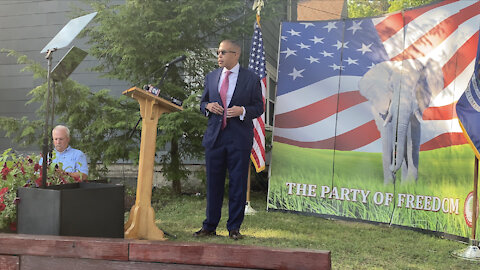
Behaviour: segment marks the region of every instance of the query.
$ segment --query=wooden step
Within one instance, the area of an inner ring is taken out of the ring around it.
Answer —
[[[44,270],[67,269],[71,270],[110,269],[179,269],[296,269],[331,269],[331,256],[330,251],[324,251],[305,249],[293,249],[252,246],[237,244],[222,244],[156,241],[138,240],[111,238],[101,238],[37,235],[13,234],[0,234],[0,269],[12,269],[25,270],[29,269]]]

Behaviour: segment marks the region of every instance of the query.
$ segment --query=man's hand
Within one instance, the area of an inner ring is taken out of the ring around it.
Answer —
[[[232,107],[227,109],[227,118],[237,117],[243,114],[243,107],[239,106],[234,106]]]
[[[211,102],[213,103],[209,103],[206,105],[206,109],[212,113],[220,115],[223,115],[223,111],[224,111],[223,107],[217,102]],[[237,117],[243,114],[243,107],[239,106],[234,106],[232,107],[227,109],[227,118]]]
[[[66,173],[75,179],[77,179],[83,181],[87,180],[88,176],[88,175],[85,174],[80,172],[75,172],[71,173]]]
[[[208,103],[206,106],[206,108],[209,112],[220,115],[223,115],[223,111],[224,111],[223,107],[217,102],[211,102],[213,103]]]

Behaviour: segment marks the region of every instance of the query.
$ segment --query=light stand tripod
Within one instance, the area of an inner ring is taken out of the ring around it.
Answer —
[[[42,167],[42,177],[41,188],[46,187],[47,171],[48,155],[49,149],[48,144],[49,146],[48,137],[49,126],[48,124],[49,120],[50,104],[50,99],[55,97],[50,97],[51,78],[51,72],[53,52],[57,50],[55,49],[49,49],[45,58],[47,59],[47,88],[46,95],[45,114],[45,118],[43,138],[43,145],[42,156],[43,160]]]

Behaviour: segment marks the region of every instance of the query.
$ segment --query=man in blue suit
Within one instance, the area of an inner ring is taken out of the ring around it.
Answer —
[[[202,143],[205,148],[206,169],[207,177],[207,197],[206,218],[203,223],[202,229],[194,233],[195,237],[216,235],[216,229],[220,220],[225,187],[226,170],[229,174],[229,217],[227,221],[227,228],[229,232],[229,237],[235,240],[241,239],[240,228],[244,218],[248,172],[250,164],[250,154],[253,142],[253,125],[252,120],[258,117],[263,113],[264,109],[260,80],[258,76],[245,68],[241,68],[238,62],[241,49],[238,44],[230,40],[225,40],[220,43],[217,53],[219,68],[206,75],[204,90],[201,101],[201,110],[208,118],[208,124]]]

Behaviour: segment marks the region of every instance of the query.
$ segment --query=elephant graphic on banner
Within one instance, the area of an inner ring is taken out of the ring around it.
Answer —
[[[358,84],[361,95],[368,99],[376,124],[381,136],[384,179],[385,184],[395,182],[397,171],[402,167],[402,181],[417,181],[421,138],[421,123],[423,113],[435,96],[443,90],[444,86],[443,74],[440,65],[433,60],[429,60],[425,64],[416,59],[410,59],[401,61],[387,61],[379,63],[366,72]]]

